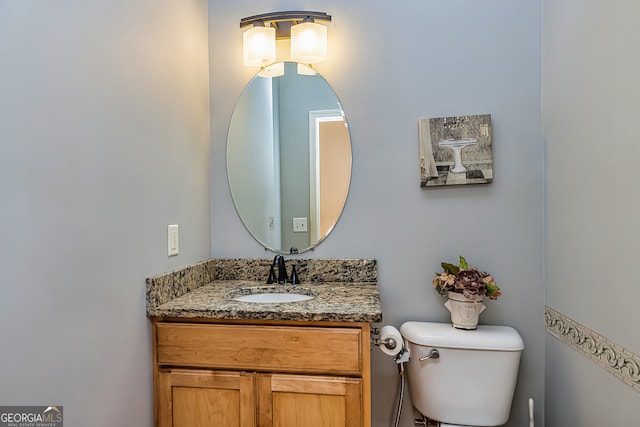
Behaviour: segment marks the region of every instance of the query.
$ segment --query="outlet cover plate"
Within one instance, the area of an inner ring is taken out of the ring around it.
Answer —
[[[308,228],[307,223],[307,218],[305,217],[301,217],[297,218],[293,218],[293,232],[307,232]]]

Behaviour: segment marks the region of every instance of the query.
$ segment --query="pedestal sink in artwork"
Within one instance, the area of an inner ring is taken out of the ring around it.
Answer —
[[[454,173],[461,173],[466,172],[466,167],[462,164],[461,152],[463,148],[476,144],[477,139],[471,138],[448,138],[450,139],[443,140],[438,143],[440,147],[445,147],[449,148],[453,151],[454,159],[454,166],[450,171]]]

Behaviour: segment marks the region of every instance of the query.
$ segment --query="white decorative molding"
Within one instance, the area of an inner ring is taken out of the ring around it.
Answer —
[[[581,324],[548,307],[545,307],[545,322],[547,332],[571,347],[594,361],[626,384],[632,387],[635,391],[640,392],[640,355],[635,354],[616,344]]]

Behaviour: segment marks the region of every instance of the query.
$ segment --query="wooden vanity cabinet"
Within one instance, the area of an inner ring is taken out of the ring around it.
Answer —
[[[203,426],[240,427],[370,427],[370,325],[365,323],[311,322],[259,322],[243,321],[193,322],[153,320],[155,414],[157,427],[198,427]]]

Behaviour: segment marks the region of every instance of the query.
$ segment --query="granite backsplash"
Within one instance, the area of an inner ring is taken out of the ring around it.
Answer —
[[[178,270],[152,277],[146,278],[146,290],[147,306],[156,307],[195,290],[202,286],[215,281],[234,280],[246,280],[266,283],[272,259],[257,259],[235,258],[233,259],[213,259],[194,264]],[[377,263],[375,259],[300,259],[292,258],[286,260],[287,269],[290,274],[293,265],[302,283],[312,284],[341,283],[369,283],[373,285],[377,285]]]

